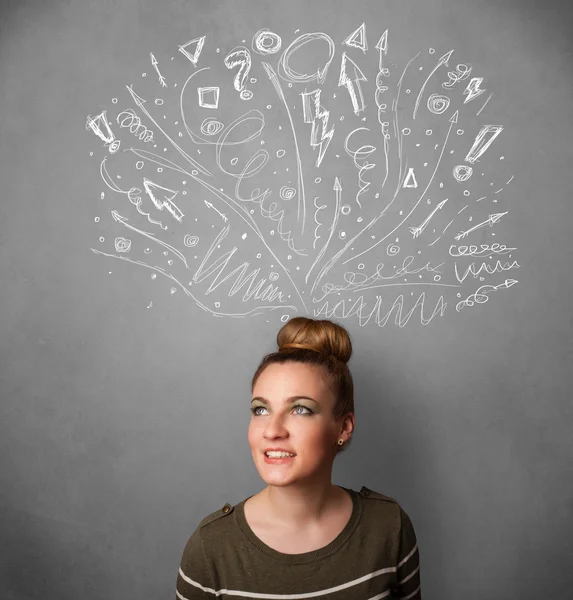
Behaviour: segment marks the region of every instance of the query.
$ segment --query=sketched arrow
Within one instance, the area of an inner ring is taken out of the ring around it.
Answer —
[[[158,66],[158,62],[153,53],[150,53],[151,61],[152,64],[159,78],[160,84],[161,82],[162,87],[166,87],[165,79],[160,72]]]
[[[445,199],[436,206],[425,220],[417,227],[410,227],[409,229],[412,234],[414,238],[418,237],[425,229],[436,212],[442,208],[449,199]]]
[[[339,178],[335,176],[335,181],[333,187],[336,199],[335,204],[335,210],[333,222],[330,228],[329,236],[306,275],[305,281],[308,285],[309,276],[316,264],[318,264],[324,255],[335,230],[337,225],[340,212],[342,187]],[[316,279],[311,290],[311,295],[317,284]]]
[[[179,147],[176,143],[161,127],[158,122],[156,122],[144,106],[145,101],[133,91],[132,86],[126,86],[126,87],[130,93],[135,103],[150,120],[163,134],[170,141],[173,146],[181,155],[184,158],[196,169],[206,175],[212,175],[208,170],[195,160],[188,155],[183,149]]]
[[[177,205],[172,201],[179,192],[159,185],[144,177],[143,180],[143,184],[146,192],[157,209],[161,211],[166,208],[177,221],[181,222],[184,215]],[[161,193],[162,199],[159,198],[157,192]]]
[[[454,124],[458,122],[459,111],[456,111],[453,116],[449,119],[450,126],[435,167],[431,177],[415,205],[396,227],[377,242],[362,252],[347,259],[343,265],[370,250],[387,239],[391,235],[408,219],[424,197],[432,182],[440,165],[446,147]],[[352,246],[355,242],[363,233],[371,228],[379,219],[383,217],[392,205],[396,197],[396,195],[386,206],[379,215],[375,217],[359,232],[347,242],[341,250],[328,261],[319,274],[315,283],[313,289],[318,283],[338,261],[348,248]],[[397,193],[400,188],[397,188]]]
[[[423,93],[428,82],[435,72],[442,66],[449,66],[448,62],[452,55],[455,50],[451,50],[451,51],[442,56],[439,61],[426,80],[423,85],[420,91],[416,100],[415,107],[413,113],[413,117],[415,120],[416,115]]]
[[[491,227],[495,224],[499,222],[502,216],[508,214],[508,211],[501,213],[497,213],[489,215],[488,219],[484,221],[465,231],[461,232],[457,235],[455,237],[456,240],[461,240],[459,239],[466,237],[470,233],[480,228],[488,225]]]
[[[381,37],[375,47],[375,48],[379,50],[379,70],[383,70],[383,56],[387,55],[388,37],[388,28]]]
[[[128,219],[120,215],[116,210],[112,210],[111,213],[114,220],[121,223],[126,227],[138,233],[159,244],[169,250],[173,252],[185,265],[187,269],[189,268],[186,260],[183,254],[176,249],[172,246],[155,237],[154,238],[154,234],[150,234],[130,225],[126,222]]]
[[[221,213],[214,205],[206,200],[204,200],[204,202],[206,205],[208,207],[212,209],[218,213],[224,221],[225,223],[228,220],[225,214]]]
[[[341,63],[341,67],[338,86],[346,86],[350,96],[355,114],[357,115],[365,108],[363,95],[360,84],[360,81],[367,81],[367,78],[353,60],[348,57],[344,51],[343,53]],[[353,78],[349,77],[346,71],[347,62],[352,65],[354,76]]]

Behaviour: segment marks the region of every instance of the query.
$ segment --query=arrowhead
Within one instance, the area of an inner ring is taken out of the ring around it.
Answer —
[[[132,86],[127,86],[126,84],[126,87],[130,93],[136,104],[142,106],[146,101],[138,95],[133,91]]]
[[[335,177],[335,182],[333,188],[333,189],[337,191],[341,191],[342,189],[340,182],[338,177]]]
[[[452,48],[452,50],[441,57],[438,64],[444,64],[447,66],[449,66],[448,62],[452,55],[454,51]]]
[[[341,66],[339,81],[339,86],[346,85],[352,81],[367,81],[367,79],[356,63],[343,52]],[[352,79],[348,77],[346,70],[346,64],[347,62],[351,64],[354,71],[354,76]]]
[[[153,54],[152,52],[151,54],[151,59],[152,63],[154,66],[158,64],[157,60]]]
[[[448,200],[449,199],[446,199],[444,200],[437,205],[437,208],[440,209],[443,207]]]
[[[365,54],[368,48],[367,44],[365,27],[365,23],[364,23],[346,38],[343,43],[351,47],[360,48]]]
[[[213,205],[212,204],[205,200],[204,203],[205,201],[206,207],[207,205],[210,209]]]
[[[388,30],[386,30],[379,40],[375,47],[377,50],[385,52],[386,54],[387,50]]]
[[[121,222],[124,220],[128,220],[121,217],[121,216],[117,211],[113,210],[111,212],[112,216],[116,222],[117,221]]]
[[[518,282],[518,280],[512,279],[507,279],[505,282],[505,283],[508,288],[512,286]]]
[[[490,215],[490,217],[489,217],[492,224],[497,223],[501,218],[503,216],[508,213],[507,212],[507,211],[503,213],[498,213]]]
[[[459,110],[457,110],[452,116],[449,120],[449,122],[453,123],[457,123],[458,122]]]

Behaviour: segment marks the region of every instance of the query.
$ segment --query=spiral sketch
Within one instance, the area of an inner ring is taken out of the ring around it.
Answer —
[[[129,78],[108,107],[85,120],[100,177],[93,253],[151,270],[155,282],[164,281],[170,295],[181,292],[196,306],[217,317],[242,317],[276,312],[283,321],[297,314],[340,319],[357,319],[359,325],[427,325],[436,318],[459,318],[470,309],[511,291],[519,267],[509,235],[510,209],[503,193],[514,179],[503,151],[504,127],[495,120],[493,94],[476,66],[454,59],[454,50],[421,49],[403,61],[392,55],[392,32],[379,30],[369,46],[370,31],[364,23],[339,40],[325,32],[293,33],[290,40],[269,29],[256,30],[224,47],[208,32],[197,32],[191,40],[173,46],[173,57],[149,52],[151,70]]]

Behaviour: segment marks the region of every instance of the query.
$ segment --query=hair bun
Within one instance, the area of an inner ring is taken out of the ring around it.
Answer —
[[[277,344],[280,352],[292,348],[306,349],[329,355],[344,363],[348,362],[352,353],[352,346],[349,334],[345,328],[329,320],[317,320],[306,317],[295,317],[287,322],[280,330],[277,335]]]

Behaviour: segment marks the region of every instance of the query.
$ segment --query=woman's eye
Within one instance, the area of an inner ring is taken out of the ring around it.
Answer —
[[[308,415],[313,414],[313,411],[306,407],[301,405],[294,405],[296,406],[292,409],[296,411],[298,409],[303,409],[308,412],[298,412],[295,414],[302,415]],[[258,416],[261,414],[257,412],[260,408],[266,410],[266,408],[262,406],[251,407],[251,411],[253,415]]]

